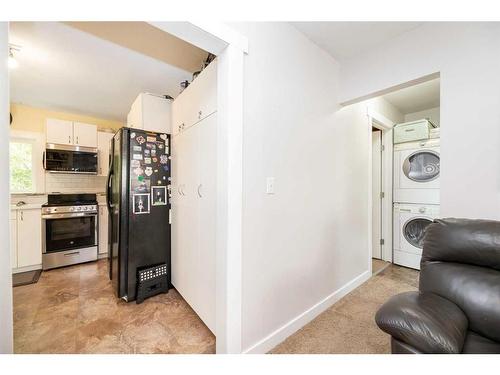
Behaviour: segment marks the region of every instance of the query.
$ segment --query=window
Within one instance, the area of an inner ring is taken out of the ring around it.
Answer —
[[[10,143],[10,187],[11,193],[35,193],[35,171],[33,159],[34,151],[33,153],[34,143],[32,140],[20,139],[12,139]]]

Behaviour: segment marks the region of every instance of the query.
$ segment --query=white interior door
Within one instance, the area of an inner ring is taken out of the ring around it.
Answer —
[[[382,132],[379,130],[375,131],[372,131],[372,258],[382,259],[381,233],[382,225],[381,215],[382,209],[381,191],[382,181]]]

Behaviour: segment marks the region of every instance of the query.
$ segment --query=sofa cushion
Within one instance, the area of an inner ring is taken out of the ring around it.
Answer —
[[[433,293],[449,300],[458,305],[468,318],[470,329],[492,340],[500,341],[500,271],[489,268],[456,263],[436,262],[427,262],[422,268],[420,274],[420,291]]]

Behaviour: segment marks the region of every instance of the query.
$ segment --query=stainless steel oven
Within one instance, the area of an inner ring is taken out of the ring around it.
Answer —
[[[43,155],[43,165],[45,170],[52,173],[65,173],[88,174],[97,174],[97,168],[98,162],[97,153],[97,149],[79,146],[69,146],[63,145],[47,144],[46,149]]]
[[[69,265],[85,262],[92,261],[97,259],[98,232],[98,219],[97,202],[91,204],[55,205],[57,206],[47,204],[42,207],[42,231],[43,235],[42,248],[42,261],[44,270]]]

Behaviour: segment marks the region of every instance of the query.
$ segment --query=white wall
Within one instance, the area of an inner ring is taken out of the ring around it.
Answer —
[[[441,126],[441,213],[443,217],[463,217],[500,219],[500,75],[497,70],[500,65],[500,23],[428,23],[361,55],[346,61],[341,68],[341,103],[384,90],[435,72],[440,72],[441,90],[440,122]]]
[[[0,237],[2,240],[2,245],[0,248],[0,353],[12,353],[13,349],[13,326],[12,303],[12,285],[10,263],[9,206],[9,184],[5,182],[9,180],[9,160],[8,156],[9,144],[9,93],[7,64],[8,50],[8,23],[4,22],[0,22],[0,150],[2,150],[2,154],[0,158],[0,178],[4,183],[0,184]]]
[[[437,108],[433,108],[420,111],[411,113],[408,113],[404,115],[404,121],[406,122],[418,120],[426,118],[432,122],[437,126],[441,125],[440,124],[440,107],[435,107]]]
[[[245,59],[244,115],[244,181],[242,280],[242,348],[254,352],[265,352],[302,325],[347,290],[342,288],[355,279],[359,282],[368,274],[368,212],[367,208],[368,152],[365,144],[370,135],[366,117],[366,108],[361,105],[344,109],[338,113],[338,63],[287,23],[245,23],[231,25],[249,39],[250,52]],[[266,177],[275,177],[275,195],[266,195]]]

